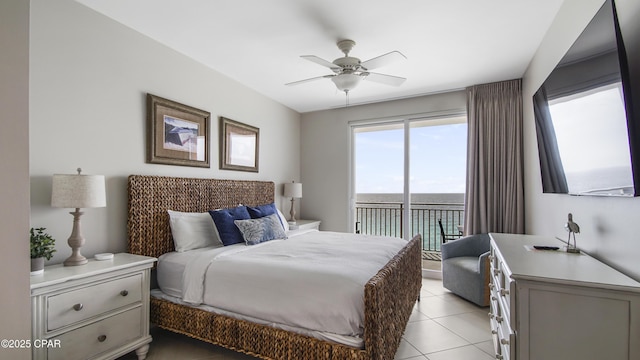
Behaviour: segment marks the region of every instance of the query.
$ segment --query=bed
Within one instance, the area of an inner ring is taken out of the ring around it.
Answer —
[[[378,271],[364,285],[364,302],[363,347],[359,348],[247,320],[210,312],[200,308],[173,302],[153,295],[150,302],[150,318],[153,323],[162,328],[264,359],[392,359],[400,343],[401,337],[414,305],[419,296],[421,281],[421,266],[420,235],[411,240]],[[212,209],[233,207],[242,204],[250,206],[272,203],[275,197],[275,186],[273,182],[184,178],[155,176],[131,175],[128,179],[128,249],[130,253],[156,257],[173,252],[174,248],[167,210],[190,212],[205,212]]]

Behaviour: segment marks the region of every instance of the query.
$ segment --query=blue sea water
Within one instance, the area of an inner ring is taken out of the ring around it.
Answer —
[[[464,193],[418,193],[411,195],[411,203],[430,204],[464,204]],[[356,195],[356,202],[402,202],[403,198],[403,194],[397,193],[360,193]]]

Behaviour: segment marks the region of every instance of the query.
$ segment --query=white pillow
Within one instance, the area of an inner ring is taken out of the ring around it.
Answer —
[[[290,230],[288,221],[287,220],[282,212],[278,209],[276,209],[281,222],[285,231],[285,232]]]
[[[193,213],[168,210],[170,221],[170,225],[175,247],[175,251],[180,252],[206,247],[217,246],[223,246],[213,220],[208,212],[202,213]]]

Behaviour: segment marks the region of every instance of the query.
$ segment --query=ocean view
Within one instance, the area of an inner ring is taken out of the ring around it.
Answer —
[[[442,240],[438,223],[441,218],[445,234],[459,234],[458,226],[462,225],[464,221],[464,193],[433,193],[431,194],[413,194],[411,198],[412,207],[410,231],[411,235],[421,234],[423,238],[423,250],[439,251]],[[402,206],[402,194],[394,193],[365,193],[356,195],[356,229],[362,233],[367,234],[403,237],[402,224],[403,215]]]
[[[412,203],[427,204],[425,203],[434,204],[464,204],[464,193],[432,193],[430,194],[420,193],[418,194],[412,194],[411,198]],[[356,195],[356,202],[402,202],[403,195],[398,193],[361,193]]]

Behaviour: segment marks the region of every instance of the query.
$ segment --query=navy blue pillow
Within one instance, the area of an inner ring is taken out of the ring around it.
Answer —
[[[246,220],[251,218],[245,206],[237,206],[239,207],[216,210],[208,210],[215,224],[221,240],[224,245],[226,246],[238,243],[244,243],[244,239],[240,231],[233,221],[238,220]]]
[[[277,214],[277,209],[274,202],[269,204],[261,205],[254,207],[246,207],[252,219],[262,218],[273,214]],[[281,224],[284,230],[284,225],[283,220],[278,216],[280,224]]]
[[[262,218],[263,217],[271,215],[277,213],[275,203],[271,203],[271,204],[260,205],[255,207],[249,207],[248,205],[247,209],[252,219]]]

